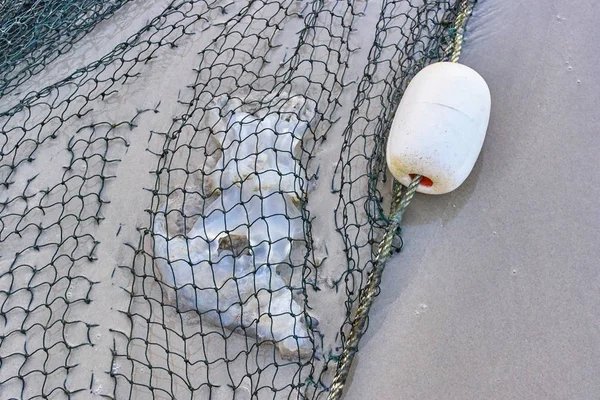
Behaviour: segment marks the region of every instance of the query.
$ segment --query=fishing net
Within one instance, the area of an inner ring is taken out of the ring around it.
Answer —
[[[128,0],[115,0],[111,1],[101,0],[61,1],[53,0],[16,0],[0,2],[0,96],[10,93],[31,77],[43,71],[45,67],[60,56],[72,49],[74,44],[93,29],[101,21],[108,18]]]
[[[175,399],[325,399],[378,243],[387,224],[384,200],[392,182],[386,180],[384,152],[387,129],[409,79],[426,64],[445,59],[457,32],[453,24],[465,1],[265,1],[176,0],[172,1],[26,0],[0,3],[0,399],[89,398],[93,394],[104,398]]]

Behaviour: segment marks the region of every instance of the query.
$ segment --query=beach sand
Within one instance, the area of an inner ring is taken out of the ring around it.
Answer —
[[[492,115],[483,151],[471,176],[456,192],[440,197],[416,196],[404,219],[405,250],[388,263],[381,292],[372,311],[369,330],[361,345],[347,399],[597,399],[600,392],[600,268],[600,188],[598,184],[600,144],[598,104],[600,100],[600,79],[597,73],[598,61],[592,51],[600,40],[600,5],[591,1],[574,3],[558,0],[541,3],[511,0],[502,2],[479,1],[470,22],[461,62],[477,70],[488,82],[492,95]]]
[[[600,394],[600,319],[599,224],[597,175],[600,171],[597,105],[600,99],[600,84],[592,54],[600,34],[594,20],[600,15],[600,7],[590,0],[573,7],[567,1],[551,0],[544,7],[528,2],[480,0],[471,19],[461,62],[476,69],[487,81],[492,93],[492,114],[485,146],[471,176],[456,192],[435,198],[417,194],[404,219],[405,249],[388,263],[380,295],[375,303],[347,391],[347,399],[591,399]],[[223,33],[217,23],[227,21],[242,5],[233,2],[225,16],[217,6],[205,15],[216,27],[200,21],[201,35],[181,38],[177,48],[160,47],[152,63],[136,66],[142,77],[119,87],[119,92],[89,106],[94,110],[83,119],[66,122],[57,138],[41,145],[34,164],[20,166],[15,179],[19,183],[39,173],[28,194],[60,183],[71,156],[65,147],[76,130],[94,121],[127,122],[141,109],[151,109],[135,119],[138,127],[99,128],[98,136],[122,137],[112,142],[111,157],[121,159],[105,172],[117,176],[107,182],[101,198],[111,201],[100,208],[101,224],[81,227],[98,241],[94,263],[77,262],[71,272],[97,283],[77,279],[56,285],[59,296],[78,301],[68,307],[53,303],[54,318],[90,324],[53,325],[70,345],[92,342],[69,353],[68,363],[80,365],[70,371],[66,382],[69,389],[85,388],[72,397],[86,399],[92,394],[141,399],[159,397],[191,398],[188,385],[202,385],[208,375],[211,383],[224,386],[212,389],[212,398],[229,399],[234,392],[225,385],[234,379],[236,398],[245,399],[260,385],[280,387],[278,398],[296,394],[285,386],[304,380],[309,368],[281,367],[274,379],[274,362],[280,362],[266,346],[225,364],[221,359],[226,345],[230,355],[246,348],[248,342],[242,336],[198,338],[198,319],[181,317],[170,306],[155,279],[149,256],[133,262],[133,249],[144,249],[143,229],[150,226],[146,209],[157,208],[148,189],[155,186],[158,157],[147,150],[160,153],[174,116],[185,115],[200,57],[197,52]],[[336,334],[344,320],[346,294],[330,285],[347,267],[342,238],[335,230],[334,211],[340,196],[330,190],[356,90],[374,37],[381,2],[357,2],[354,24],[360,30],[349,35],[351,54],[336,40],[326,46],[341,46],[339,61],[349,60],[342,80],[349,85],[335,96],[340,105],[334,109],[332,100],[320,102],[319,109],[334,120],[326,142],[320,142],[307,174],[319,173],[319,180],[310,184],[307,208],[313,217],[314,257],[324,260],[315,279],[322,291],[308,290],[308,304],[320,322],[324,353],[340,345]],[[75,46],[75,50],[53,63],[47,74],[41,74],[1,101],[2,111],[29,90],[39,90],[112,49],[163,10],[168,0],[146,2],[132,1]],[[301,25],[300,20],[289,22],[275,41],[283,46],[269,51],[271,61],[284,60]],[[13,356],[4,363],[0,381],[17,372],[21,360]],[[22,335],[13,334],[3,345],[4,355],[22,348]],[[56,345],[47,369],[65,362],[66,346]],[[36,265],[47,262],[48,253],[27,253],[20,262]],[[242,376],[261,363],[268,366],[259,380]],[[50,377],[46,389],[62,385],[65,370]],[[13,239],[2,245],[16,252],[30,244]],[[0,398],[15,396],[15,386],[0,387]],[[25,285],[29,275],[23,266],[16,275],[18,284]],[[40,346],[40,335],[30,331],[30,350]],[[353,187],[354,193],[367,193],[364,177]],[[45,226],[58,218],[56,209],[43,218]],[[376,115],[382,110],[375,100],[366,113]],[[199,149],[190,162],[196,168],[202,164]],[[7,196],[19,195],[24,188],[18,183]],[[209,398],[206,385],[194,398]],[[329,123],[322,122],[315,135],[325,133]],[[174,173],[170,188],[184,183]],[[133,330],[124,312],[135,313]],[[11,263],[4,255],[0,260],[0,271]],[[42,389],[29,385],[25,398]],[[264,388],[259,394],[269,399],[274,395]],[[27,116],[16,116],[12,124],[19,124]],[[15,296],[12,305],[29,300]],[[206,358],[211,364],[209,373],[202,363]],[[365,162],[355,161],[356,168],[365,168]],[[179,142],[193,141],[183,133]],[[129,378],[137,384],[130,393]],[[117,388],[109,372],[117,375]],[[175,371],[175,379],[163,367]],[[326,59],[325,52],[312,55]],[[350,155],[361,154],[357,146]],[[343,28],[331,31],[341,35]]]

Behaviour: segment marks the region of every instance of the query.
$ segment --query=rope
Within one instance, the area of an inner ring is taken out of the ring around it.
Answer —
[[[414,195],[423,177],[416,174],[402,195],[403,186],[399,184],[394,184],[392,207],[389,225],[386,229],[378,248],[373,267],[368,275],[366,284],[360,295],[359,302],[351,329],[342,352],[338,361],[336,372],[329,393],[328,400],[337,400],[341,398],[346,381],[349,374],[354,357],[358,350],[358,345],[365,331],[369,312],[378,293],[386,263],[392,252],[392,242],[400,226],[403,215]],[[464,37],[464,27],[472,11],[472,4],[470,0],[460,0],[458,12],[454,25],[454,40],[449,46],[446,58],[453,62],[458,62],[462,48]]]
[[[413,179],[409,185],[403,197],[400,185],[399,190],[395,190],[395,197],[400,197],[398,209],[392,214],[390,223],[379,245],[378,251],[375,260],[374,266],[368,275],[366,286],[362,291],[360,296],[359,303],[353,323],[342,353],[338,362],[338,367],[332,383],[328,400],[335,400],[340,399],[355,355],[358,350],[358,344],[364,333],[369,311],[377,294],[381,281],[386,262],[391,255],[392,242],[401,222],[402,217],[411,200],[414,195],[422,177],[417,175]]]
[[[462,50],[462,46],[464,39],[464,35],[466,22],[470,16],[472,12],[473,4],[470,0],[461,0],[459,6],[459,12],[456,17],[454,26],[455,32],[453,43],[449,46],[448,51],[449,55],[449,61],[456,63],[458,62]]]

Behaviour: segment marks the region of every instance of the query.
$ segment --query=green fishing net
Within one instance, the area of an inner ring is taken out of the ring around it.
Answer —
[[[0,2],[0,399],[84,398],[154,399],[325,399],[378,241],[386,225],[384,198],[391,183],[386,175],[384,152],[387,131],[406,84],[424,65],[444,59],[456,32],[452,29],[459,5],[457,0],[305,1],[298,0],[262,1],[178,0],[168,1],[22,0]]]

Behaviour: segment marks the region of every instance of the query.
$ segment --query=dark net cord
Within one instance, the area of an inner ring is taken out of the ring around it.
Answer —
[[[69,52],[78,41],[92,30],[97,24],[110,17],[123,5],[130,0],[87,0],[75,1],[53,0],[15,0],[0,3],[0,98],[4,95],[12,92],[27,80],[43,71],[45,67],[61,55]]]
[[[75,379],[81,369],[76,360],[95,344],[97,326],[86,321],[86,312],[93,304],[91,294],[98,283],[87,277],[97,260],[95,256],[99,243],[94,234],[96,227],[103,222],[102,210],[111,202],[104,197],[104,186],[114,178],[113,171],[129,145],[125,134],[136,126],[137,114],[127,121],[111,121],[108,115],[94,115],[92,105],[97,106],[118,92],[126,82],[137,76],[141,66],[153,58],[159,49],[176,43],[185,33],[186,26],[192,23],[192,19],[174,8],[168,8],[148,25],[108,54],[53,85],[38,92],[31,92],[15,106],[0,111],[0,286],[0,398],[38,399],[45,398],[88,398],[91,390],[90,376]],[[105,7],[96,1],[93,8],[79,11],[93,13],[96,7]],[[42,150],[58,149],[51,156]],[[10,68],[10,61],[1,67]],[[43,12],[35,17],[44,18]],[[21,50],[14,48],[14,54]]]
[[[419,175],[415,175],[410,183],[405,189],[398,182],[394,182],[390,214],[388,218],[388,224],[378,246],[371,270],[368,272],[366,284],[361,289],[357,307],[352,320],[352,325],[343,347],[336,369],[328,397],[329,400],[336,400],[341,398],[355,356],[358,351],[358,347],[360,340],[364,334],[367,326],[369,312],[379,291],[386,263],[393,253],[393,241],[396,235],[399,235],[402,218],[423,177]],[[452,39],[446,48],[443,61],[458,62],[462,48],[465,26],[472,11],[473,3],[469,0],[460,0],[455,7],[455,14],[452,29]],[[395,97],[401,98],[401,93]]]
[[[117,399],[322,399],[328,397],[337,363],[346,348],[360,293],[374,264],[377,246],[389,221],[384,214],[385,136],[406,84],[424,65],[446,58],[462,32],[455,27],[463,1],[295,1],[256,1],[182,0],[150,2],[158,9],[141,29],[92,62],[41,90],[19,95],[17,91],[54,67],[129,6],[142,6],[142,2],[86,0],[80,1],[0,1],[0,399],[86,399],[92,396]],[[329,206],[310,199],[319,175],[320,154],[341,136],[332,188],[339,196],[334,222],[342,240],[346,264],[331,280],[331,289],[323,285],[326,264],[317,258],[316,209]],[[176,100],[151,91],[152,77],[174,53],[194,56],[190,69],[174,61],[168,68],[177,68]],[[146,195],[135,196],[136,204],[119,205],[114,187],[122,176],[148,181]],[[317,321],[328,305],[318,305],[324,295],[343,298],[339,319],[329,324]],[[119,207],[142,214],[137,230],[129,237]],[[151,167],[134,172],[131,154],[147,146]],[[357,37],[372,31],[373,43],[356,47]],[[117,263],[107,260],[110,252],[126,254]],[[353,73],[353,63],[367,66]]]
[[[200,60],[186,112],[174,121],[167,134],[156,170],[157,178],[150,221],[153,248],[136,254],[131,270],[134,276],[132,303],[129,310],[134,324],[149,326],[204,350],[199,354],[191,354],[190,348],[173,348],[170,343],[152,343],[145,331],[141,336],[133,325],[127,336],[130,341],[148,342],[167,357],[180,358],[181,372],[170,374],[168,365],[133,356],[131,346],[125,355],[134,370],[143,368],[149,375],[184,384],[182,389],[171,388],[175,398],[207,397],[215,394],[230,398],[297,398],[307,392],[306,386],[315,372],[314,360],[318,355],[317,343],[310,333],[314,323],[307,305],[307,281],[316,267],[311,259],[311,216],[306,204],[306,186],[313,177],[307,171],[315,149],[326,137],[343,83],[349,52],[347,39],[355,16],[352,4],[316,2],[299,9],[294,1],[284,2],[255,2],[232,14],[214,42],[199,53]],[[162,315],[137,311],[153,289],[149,284],[158,276],[164,284],[158,297],[169,311],[177,311],[177,328],[170,327]],[[162,389],[148,387],[143,379],[117,376],[117,382],[126,382],[133,392],[142,391],[154,398]],[[275,42],[284,31],[297,35],[293,45],[281,53]],[[182,320],[187,314],[197,320],[200,328],[189,331]],[[189,258],[211,262],[194,268],[177,261]],[[276,275],[270,263],[278,263],[285,280]],[[231,331],[241,332],[245,340],[239,341]],[[190,165],[193,159],[204,160],[198,165]]]

